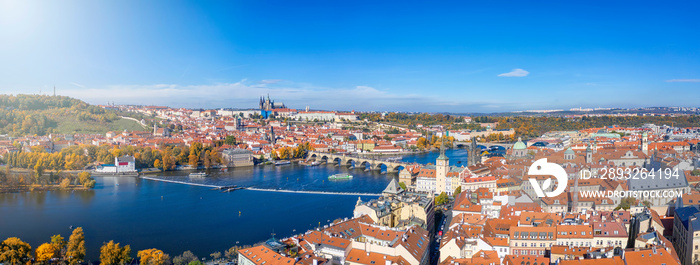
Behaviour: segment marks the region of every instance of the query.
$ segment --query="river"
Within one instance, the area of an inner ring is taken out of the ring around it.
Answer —
[[[135,177],[96,177],[97,184],[94,190],[69,192],[64,191],[32,192],[0,194],[0,240],[10,237],[18,237],[27,242],[35,249],[39,244],[50,241],[50,235],[61,234],[67,240],[71,232],[70,226],[83,227],[86,236],[87,260],[98,260],[100,245],[109,240],[131,245],[133,256],[139,250],[150,248],[162,249],[173,257],[187,250],[191,250],[201,258],[217,251],[223,251],[234,245],[250,245],[273,237],[284,238],[330,222],[339,218],[350,218],[355,204],[359,196],[241,190],[225,193],[207,187],[149,180]],[[296,165],[262,166],[211,172],[207,178],[189,178],[185,172],[170,172],[152,177],[173,181],[219,186],[234,185],[264,189],[291,191],[354,193],[380,193],[397,174],[381,174],[377,172],[333,166],[308,167]],[[402,157],[403,162],[434,163],[437,153],[425,153]],[[446,151],[452,165],[466,164],[466,151],[462,149]],[[337,181],[328,181],[327,176],[344,171],[354,176],[351,180]],[[364,201],[376,196],[361,196]]]

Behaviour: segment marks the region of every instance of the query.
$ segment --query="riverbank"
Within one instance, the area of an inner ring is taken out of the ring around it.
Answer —
[[[67,191],[79,191],[77,190],[84,191],[91,189],[81,186],[77,185],[71,185],[65,188],[58,185],[28,185],[12,186],[0,185],[0,193],[13,193],[26,192],[49,191],[56,191],[60,190]]]

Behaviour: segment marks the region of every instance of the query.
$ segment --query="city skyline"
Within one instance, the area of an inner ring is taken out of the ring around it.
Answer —
[[[333,110],[485,113],[539,109],[614,107],[622,108],[664,106],[697,107],[693,99],[700,97],[700,55],[696,44],[700,39],[694,27],[700,19],[691,12],[699,4],[689,1],[658,5],[641,2],[618,2],[595,5],[557,2],[499,3],[454,2],[438,4],[354,2],[350,4],[321,2],[286,3],[276,2],[189,3],[154,1],[40,3],[28,1],[2,1],[0,11],[0,35],[6,47],[0,51],[1,67],[0,89],[5,93],[51,93],[55,84],[59,94],[79,98],[95,105],[109,102],[195,108],[254,108],[260,95],[269,95],[291,107]]]

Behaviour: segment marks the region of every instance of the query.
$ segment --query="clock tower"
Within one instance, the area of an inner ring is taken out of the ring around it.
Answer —
[[[440,155],[436,161],[436,187],[435,194],[439,194],[442,192],[447,192],[446,188],[447,186],[447,174],[449,171],[450,166],[449,165],[449,158],[445,154],[445,145],[444,140],[445,136],[443,134],[440,149]]]

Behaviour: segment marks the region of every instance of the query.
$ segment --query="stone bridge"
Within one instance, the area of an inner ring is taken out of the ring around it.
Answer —
[[[507,150],[513,147],[513,143],[477,143],[477,145],[481,145],[487,147],[485,148],[489,148],[493,146],[499,146],[503,147]],[[471,142],[454,141],[453,144],[454,146],[458,148],[469,147],[471,144]]]
[[[356,156],[341,154],[321,153],[323,152],[309,151],[307,160],[315,160],[321,162],[325,162],[328,164],[335,164],[339,166],[345,166],[366,167],[369,165],[370,170],[381,170],[383,164],[386,168],[388,172],[398,172],[402,169],[410,165],[410,163],[390,161],[372,158],[365,158]]]

